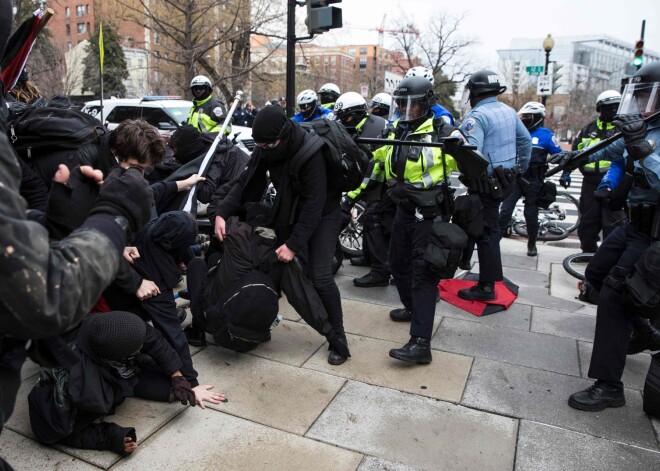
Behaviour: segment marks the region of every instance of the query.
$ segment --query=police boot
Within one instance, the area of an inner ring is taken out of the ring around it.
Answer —
[[[353,279],[354,285],[358,287],[383,287],[389,285],[389,276],[385,276],[374,272],[369,272],[368,274],[362,277],[357,278]]]
[[[579,410],[592,412],[601,411],[609,407],[621,407],[625,405],[625,399],[622,382],[608,382],[598,380],[591,386],[585,390],[572,394],[568,401],[569,406]]]
[[[347,359],[347,357],[344,357],[332,347],[329,347],[328,363],[335,366],[343,364]],[[347,340],[345,334],[340,340],[347,346]]]
[[[463,289],[458,291],[458,295],[461,299],[475,301],[486,301],[495,300],[496,296],[494,288],[494,283],[483,283],[479,282],[474,286],[470,288]]]
[[[194,325],[190,325],[183,329],[183,331],[189,345],[199,347],[203,347],[207,345],[205,334],[205,332],[200,329],[193,326]]]
[[[391,349],[389,352],[389,356],[402,361],[421,364],[427,364],[432,361],[432,357],[430,345],[430,339],[412,336],[407,344],[400,348],[396,349]]]
[[[660,331],[647,319],[645,319],[643,324],[635,329],[631,340],[629,344],[627,354],[631,355],[639,353],[645,350],[655,351],[660,349]]]
[[[411,322],[412,318],[412,310],[407,308],[401,308],[397,309],[391,310],[389,315],[391,319],[396,322]]]
[[[368,260],[364,256],[360,256],[358,257],[354,257],[350,259],[350,264],[354,266],[370,266],[370,264]]]
[[[527,255],[530,256],[537,256],[538,253],[537,250],[535,243],[528,243],[527,251]]]

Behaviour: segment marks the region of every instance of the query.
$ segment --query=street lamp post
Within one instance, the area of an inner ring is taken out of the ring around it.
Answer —
[[[554,46],[554,40],[549,33],[545,39],[544,38],[543,44],[543,48],[545,52],[545,60],[544,75],[548,75],[548,70],[550,62],[550,53]],[[545,107],[547,97],[546,95],[542,95],[542,103]]]

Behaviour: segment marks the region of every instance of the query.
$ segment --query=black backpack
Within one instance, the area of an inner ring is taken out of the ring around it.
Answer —
[[[300,123],[303,128],[312,135],[298,152],[292,157],[290,165],[290,174],[298,175],[301,166],[321,148],[326,161],[328,187],[343,192],[348,192],[356,189],[362,182],[369,163],[369,153],[356,143],[340,122],[324,119],[318,119],[310,122]]]
[[[9,124],[9,137],[18,155],[47,182],[50,182],[59,164],[64,163],[71,168],[80,165],[91,165],[104,171],[108,170],[101,165],[101,149],[106,131],[100,122],[90,115],[75,110],[46,106],[28,109]]]

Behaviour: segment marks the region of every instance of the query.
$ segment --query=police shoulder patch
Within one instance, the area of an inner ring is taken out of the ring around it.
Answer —
[[[476,119],[474,118],[467,118],[463,123],[461,127],[462,130],[468,134],[470,134],[474,131],[476,124]]]
[[[539,142],[538,136],[537,138],[536,136],[532,138],[532,143],[533,145],[537,145]]]
[[[212,110],[216,117],[221,117],[223,113],[223,111],[221,107],[216,107]]]

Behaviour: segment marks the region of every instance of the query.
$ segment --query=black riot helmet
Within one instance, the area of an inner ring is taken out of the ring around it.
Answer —
[[[402,80],[392,94],[393,105],[391,108],[390,120],[394,120],[398,119],[401,123],[412,122],[426,116],[435,100],[435,95],[433,91],[432,86],[428,79],[418,76],[411,76]]]
[[[655,61],[640,68],[630,80],[630,83],[626,85],[622,97],[617,114],[638,114],[644,117],[649,116],[660,109],[660,62]]]
[[[469,94],[470,103],[474,106],[480,97],[487,96],[495,96],[504,93],[506,86],[502,86],[500,83],[499,77],[496,72],[484,69],[476,72],[471,75],[465,87]]]

